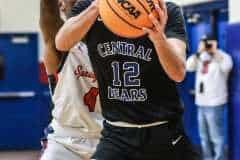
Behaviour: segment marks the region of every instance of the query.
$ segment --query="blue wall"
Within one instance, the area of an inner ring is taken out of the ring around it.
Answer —
[[[190,94],[190,91],[194,89],[195,81],[195,73],[187,73],[186,79],[185,80],[181,86],[180,84],[180,93],[184,103],[185,108],[184,119],[185,128],[188,135],[194,144],[198,146],[200,145],[200,141],[198,129],[197,116],[197,108],[195,104],[194,103],[194,95]],[[189,50],[188,57],[191,55],[196,53],[198,46],[198,44],[202,36],[211,32],[210,15],[211,12],[207,11],[209,12],[199,12],[201,19],[198,23],[193,23],[195,24],[189,23],[188,22],[187,27],[189,42]],[[228,13],[226,12],[219,12],[216,18],[217,20],[217,24],[215,30],[216,28],[218,38],[219,46],[222,50],[226,48],[226,30],[228,18]],[[228,131],[227,130],[227,108],[226,106],[225,115],[225,119],[226,123],[225,130],[225,138],[227,144]]]
[[[40,148],[40,138],[42,137],[43,129],[47,124],[49,103],[49,96],[47,90],[47,86],[41,85],[39,79],[38,49],[38,39],[37,34],[14,34],[0,34],[0,55],[4,61],[4,73],[3,78],[0,82],[0,114],[1,112],[0,121],[1,122],[0,129],[0,150],[11,149],[36,149]]]
[[[240,44],[239,46],[240,38],[240,24],[228,25],[228,17],[227,12],[220,12],[217,17],[217,34],[219,43],[219,47],[225,50],[232,56],[234,63],[234,67],[232,72],[230,76],[229,86],[229,103],[226,108],[225,115],[225,119],[226,125],[225,127],[226,143],[228,143],[229,151],[229,160],[240,160]],[[180,86],[180,90],[183,100],[185,104],[185,125],[187,132],[194,144],[199,145],[199,140],[196,117],[196,107],[194,104],[194,97],[189,94],[189,90],[194,89],[194,74],[187,73],[187,77],[182,86]],[[189,55],[197,51],[197,45],[201,35],[210,31],[210,27],[209,20],[206,15],[207,11],[203,13],[203,20],[196,24],[188,24],[187,27],[189,35],[190,49]]]
[[[199,145],[200,143],[198,132],[197,117],[197,109],[194,102],[194,95],[191,94],[190,91],[194,90],[195,80],[195,73],[187,73],[186,79],[184,81],[182,85],[180,90],[182,99],[183,99],[185,108],[184,121],[185,127],[188,135],[192,141],[194,145]],[[208,22],[201,22],[203,23],[195,24],[190,24],[187,26],[189,41],[189,52],[188,57],[193,54],[197,52],[198,43],[201,37],[209,31],[210,26]]]
[[[240,43],[239,45],[240,39],[240,24],[236,24],[234,25],[229,25],[227,29],[227,39],[226,43],[227,51],[232,55],[234,63],[234,67],[231,75],[230,84],[230,93],[229,114],[229,144],[230,160],[239,160],[240,158]]]

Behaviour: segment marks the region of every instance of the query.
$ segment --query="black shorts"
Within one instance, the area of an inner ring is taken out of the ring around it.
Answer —
[[[104,128],[102,132],[102,137],[95,153],[93,156],[93,159],[100,160],[198,160],[199,156],[197,152],[193,150],[192,146],[187,137],[185,136],[182,125],[173,122],[157,126],[145,128],[126,128],[113,126],[104,121]]]

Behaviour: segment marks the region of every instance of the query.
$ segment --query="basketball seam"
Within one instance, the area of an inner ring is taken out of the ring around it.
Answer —
[[[147,14],[151,14],[150,13],[147,8],[146,9],[143,3],[142,5],[142,2],[138,0],[136,1],[140,4]]]
[[[142,30],[142,29],[132,24],[119,15],[110,4],[108,0],[106,0],[107,3],[110,8],[116,15],[117,16],[123,21],[130,26],[136,29],[141,30]]]

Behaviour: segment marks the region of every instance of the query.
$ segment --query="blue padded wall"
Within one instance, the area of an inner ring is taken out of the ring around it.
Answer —
[[[4,34],[0,34],[0,55],[4,60],[4,71],[3,78],[0,82],[0,123],[1,121],[0,130],[0,150],[13,149],[40,149],[40,139],[43,135],[43,129],[47,124],[49,101],[49,96],[43,93],[47,91],[46,86],[41,86],[39,80],[38,44],[38,37],[37,33],[25,34]]]
[[[230,93],[229,114],[229,144],[230,160],[239,160],[240,158],[240,44],[239,46],[240,38],[240,24],[235,24],[233,25],[229,25],[227,29],[227,38],[226,42],[227,51],[232,55],[234,63],[234,67],[231,75],[230,84]]]

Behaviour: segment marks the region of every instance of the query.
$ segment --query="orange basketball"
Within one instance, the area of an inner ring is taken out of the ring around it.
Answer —
[[[128,38],[136,38],[144,35],[145,34],[143,30],[142,31],[142,27],[145,27],[152,28],[153,26],[152,22],[149,19],[148,15],[151,13],[155,16],[157,16],[158,15],[155,9],[155,8],[154,4],[158,3],[158,0],[100,0],[99,5],[99,10],[101,18],[106,27],[114,33],[120,36]]]

